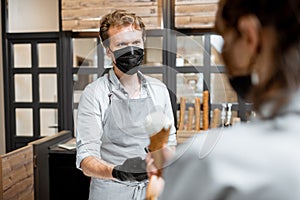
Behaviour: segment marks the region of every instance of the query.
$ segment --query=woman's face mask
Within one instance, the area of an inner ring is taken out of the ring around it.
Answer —
[[[252,83],[251,79],[251,75],[246,75],[244,76],[238,76],[229,78],[229,80],[230,84],[235,91],[236,91],[237,95],[241,97],[242,99],[246,100],[253,86]]]
[[[114,59],[115,57],[115,62],[114,64],[124,73],[131,75],[137,73],[138,70],[140,65],[141,65],[144,57],[144,49],[138,47],[132,46],[127,46],[127,47],[113,51]]]

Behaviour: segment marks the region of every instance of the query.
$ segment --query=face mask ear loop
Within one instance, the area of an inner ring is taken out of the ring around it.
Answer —
[[[259,83],[259,77],[256,71],[257,70],[253,70],[251,74],[251,81],[252,85],[258,85]]]
[[[109,46],[107,47],[113,56],[112,62],[116,67],[116,63],[115,60],[116,60],[115,56],[113,52],[110,48]]]
[[[261,25],[260,21],[257,18],[259,36],[258,45],[256,49],[256,53],[255,57],[250,60],[252,60],[251,63],[252,66],[253,64],[254,68],[251,73],[251,84],[254,85],[254,86],[259,84],[260,80],[259,81],[259,76],[256,69],[255,70],[255,61],[257,58],[257,54],[258,56],[261,51],[262,34]]]
[[[112,54],[113,54],[113,52],[110,48],[109,46],[107,47]]]

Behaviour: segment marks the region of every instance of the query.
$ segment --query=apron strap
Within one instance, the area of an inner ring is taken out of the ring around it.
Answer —
[[[110,76],[108,72],[108,88],[111,95],[112,91],[112,85],[110,80]]]
[[[149,182],[139,182],[139,184],[135,186],[132,198],[134,200],[139,200],[145,195],[144,192],[146,191],[147,183]]]
[[[130,187],[133,187],[134,189],[131,200],[138,200],[142,199],[145,195],[146,189],[149,181],[148,179],[140,182],[129,182],[125,181],[113,180],[111,181],[121,184],[126,185]]]
[[[109,92],[108,96],[109,100],[109,104],[111,104],[112,89],[112,84],[110,80],[110,75],[108,72],[108,86]]]

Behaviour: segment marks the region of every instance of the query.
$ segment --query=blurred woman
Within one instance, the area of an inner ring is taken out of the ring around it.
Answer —
[[[159,198],[176,200],[189,199],[214,200],[221,199],[231,200],[235,199],[244,200],[264,200],[268,199],[277,200],[291,200],[300,199],[300,94],[300,0],[220,0],[215,24],[216,30],[224,39],[222,54],[230,82],[239,95],[253,103],[253,107],[257,114],[256,118],[249,123],[236,125],[231,128],[211,130],[198,136],[178,148],[177,155],[167,162],[163,177],[165,181],[165,186]],[[156,173],[152,159],[148,157],[147,162],[150,176]],[[162,178],[156,184],[162,183]]]

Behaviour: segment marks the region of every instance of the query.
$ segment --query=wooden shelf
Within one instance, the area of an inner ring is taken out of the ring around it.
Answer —
[[[177,131],[177,140],[178,144],[184,143],[186,140],[192,137],[196,134],[200,134],[202,132],[200,131],[193,131],[195,130],[190,131],[184,130],[180,130],[182,131]]]

